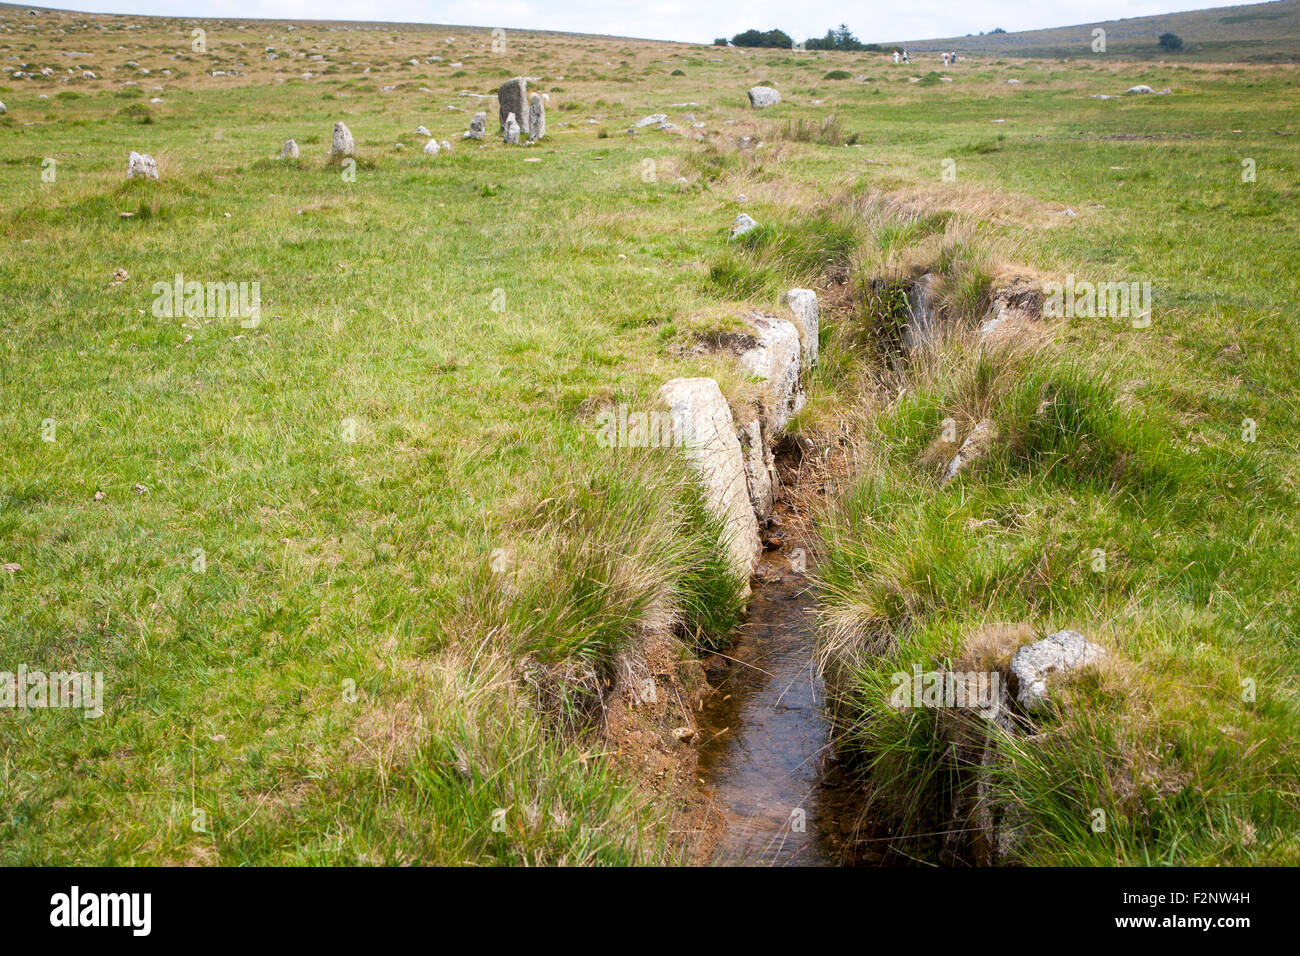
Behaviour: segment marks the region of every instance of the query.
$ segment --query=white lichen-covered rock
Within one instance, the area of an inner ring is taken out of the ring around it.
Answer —
[[[1037,642],[1020,648],[1012,659],[1010,667],[1012,675],[1018,683],[1016,699],[1022,708],[1030,710],[1041,708],[1048,702],[1049,678],[1055,674],[1066,674],[1075,672],[1098,660],[1106,653],[1104,648],[1087,640],[1083,634],[1072,630],[1061,630]]]
[[[485,134],[486,120],[486,112],[478,112],[471,118],[470,127],[464,135],[464,138],[483,140]]]
[[[779,487],[774,456],[766,441],[761,419],[756,417],[749,423],[738,427],[738,439],[741,445],[750,502],[758,522],[763,525],[772,517],[775,501],[775,494]]]
[[[520,141],[521,128],[514,113],[510,113],[507,117],[504,128],[503,135],[504,142],[508,145],[519,145]]]
[[[285,143],[281,151],[280,158],[285,159],[297,159],[300,155],[300,150],[298,145],[294,139],[290,138]]]
[[[538,141],[544,138],[546,131],[546,101],[541,93],[532,93],[529,100],[529,136],[531,141]]]
[[[748,232],[757,227],[759,223],[746,213],[742,213],[737,216],[733,222],[730,234],[730,239],[734,239]]]
[[[995,423],[988,418],[979,422],[966,437],[946,469],[942,481],[946,485],[972,463],[986,457],[998,435]]]
[[[421,125],[414,130],[415,134],[427,137],[432,136],[431,132],[427,128]]]
[[[814,291],[807,289],[790,289],[785,296],[785,302],[795,316],[795,323],[799,330],[801,339],[803,363],[806,370],[816,366],[818,358],[819,316],[818,300]]]
[[[354,139],[348,127],[341,121],[335,124],[332,135],[331,148],[331,155],[341,157],[353,156],[355,149]]]
[[[763,108],[775,105],[780,102],[780,95],[778,91],[772,88],[763,86],[756,86],[748,90],[748,97],[753,108]]]
[[[7,108],[4,103],[0,100],[0,116],[7,112]]]
[[[739,356],[739,364],[747,372],[756,378],[766,381],[770,394],[769,414],[774,432],[779,433],[803,406],[804,394],[800,386],[801,349],[798,330],[793,323],[785,319],[760,313],[754,313],[746,317],[754,330],[755,344]]]
[[[723,526],[729,556],[734,569],[746,576],[752,572],[761,549],[756,517],[750,501],[742,451],[730,409],[715,380],[707,378],[678,378],[665,383],[659,391],[659,399],[670,408],[675,429],[681,437],[684,451],[693,471],[701,485],[707,507]]]
[[[440,142],[440,147],[443,152],[450,153],[452,148],[450,142],[444,140]]]
[[[426,154],[436,156],[440,150],[440,145],[438,141],[434,139],[428,140],[423,148],[423,152]]]
[[[159,173],[156,161],[151,155],[130,151],[128,159],[128,165],[126,175],[127,179],[144,178],[155,180],[159,180]]]
[[[1155,92],[1152,87],[1144,84],[1139,84],[1126,90],[1126,94],[1152,94]]]
[[[634,123],[632,128],[644,128],[650,126],[657,126],[667,121],[667,114],[657,113],[648,115]]]

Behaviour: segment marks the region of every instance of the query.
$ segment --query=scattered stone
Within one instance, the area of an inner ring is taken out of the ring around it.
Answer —
[[[525,134],[529,133],[528,122],[528,103],[527,82],[524,77],[516,77],[502,84],[498,91],[499,119],[502,132],[506,129],[508,118],[513,115],[519,128],[519,132]]]
[[[521,129],[516,119],[516,115],[512,112],[507,116],[504,128],[503,135],[504,142],[509,145],[519,145],[520,139]]]
[[[1010,78],[1005,81],[1009,85],[1019,85],[1023,82],[1021,80],[1014,78]]]
[[[431,132],[427,128],[420,124],[415,131],[415,135],[419,135],[427,137],[432,136]]]
[[[1155,92],[1150,86],[1142,84],[1131,87],[1125,91],[1128,94],[1151,94]]]
[[[739,356],[739,363],[742,368],[756,378],[767,382],[772,398],[769,409],[773,431],[778,433],[784,429],[790,418],[802,408],[805,398],[799,379],[801,356],[799,333],[793,323],[785,319],[754,312],[747,317],[755,332],[755,344]]]
[[[429,139],[423,148],[423,153],[430,155],[437,155],[441,147],[436,139]]]
[[[4,103],[0,100],[0,116],[7,112],[7,108]]]
[[[817,365],[818,359],[819,313],[817,297],[813,290],[803,289],[790,289],[785,296],[785,302],[795,316],[795,324],[799,328],[802,345],[803,366],[809,370]]]
[[[1072,630],[1061,630],[1040,641],[1020,648],[1013,656],[1010,667],[1012,675],[1018,683],[1017,701],[1026,711],[1042,708],[1048,702],[1048,680],[1051,675],[1075,672],[1096,661],[1106,653],[1104,648],[1087,640],[1083,634]]]
[[[730,235],[730,239],[735,239],[757,227],[758,223],[752,217],[745,213],[741,213],[734,219]]]
[[[472,117],[469,130],[464,134],[464,138],[469,138],[477,140],[482,140],[485,134],[486,118],[486,112],[478,112]]]
[[[139,177],[158,181],[159,173],[155,159],[150,154],[142,154],[132,151],[128,158],[127,179],[130,180]]]
[[[445,152],[451,152],[451,144],[447,141],[444,140],[440,142],[441,149]]]
[[[775,105],[780,102],[780,95],[778,91],[769,87],[756,86],[748,90],[748,97],[753,108],[763,108]]]
[[[332,136],[331,155],[339,157],[353,156],[355,149],[354,139],[348,127],[341,121],[335,124]]]
[[[753,569],[761,550],[756,517],[748,496],[743,455],[730,409],[715,380],[707,378],[678,378],[665,383],[658,392],[659,399],[671,409],[675,431],[680,430],[687,459],[703,489],[706,507],[723,524],[729,558],[734,568],[747,577]]]
[[[280,158],[297,159],[300,155],[299,147],[295,140],[291,138],[285,142],[280,154]]]
[[[129,280],[129,275],[125,269],[119,267],[114,271],[110,286],[117,286]]]
[[[546,105],[544,97],[537,92],[530,95],[529,106],[529,116],[528,123],[530,141],[539,141],[544,138],[546,131]]]
[[[632,129],[639,129],[654,125],[658,125],[668,120],[667,114],[657,113],[648,115],[634,123]]]
[[[1112,96],[1108,94],[1093,94],[1089,98],[1104,100],[1108,100],[1112,98]]]

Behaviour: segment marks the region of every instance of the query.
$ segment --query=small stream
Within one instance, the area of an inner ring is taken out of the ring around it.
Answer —
[[[855,838],[861,803],[834,763],[822,682],[813,662],[815,638],[814,600],[807,575],[791,570],[789,559],[778,551],[765,554],[754,584],[746,622],[736,643],[725,651],[730,663],[701,714],[698,774],[711,795],[713,805],[726,822],[712,859],[714,864],[832,866],[867,861]]]

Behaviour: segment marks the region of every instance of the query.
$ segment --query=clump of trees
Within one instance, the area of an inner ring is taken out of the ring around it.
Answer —
[[[1170,52],[1177,52],[1183,49],[1183,40],[1177,35],[1171,32],[1162,33],[1158,38],[1158,44],[1162,50]]]
[[[783,48],[790,49],[793,45],[793,39],[782,30],[775,29],[764,32],[756,29],[751,29],[734,35],[731,41],[733,45],[739,47]]]
[[[828,30],[824,37],[808,39],[803,46],[808,50],[824,50],[885,52],[883,47],[876,44],[863,43],[857,39],[847,25],[842,24],[837,28]],[[765,31],[750,29],[731,37],[730,44],[739,47],[762,48],[793,48],[795,44],[792,38],[782,30],[776,29]],[[715,46],[724,46],[728,44],[727,38],[717,38],[713,41]]]

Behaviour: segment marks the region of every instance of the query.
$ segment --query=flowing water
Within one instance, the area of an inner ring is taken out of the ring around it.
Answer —
[[[807,576],[793,571],[786,556],[773,552],[764,556],[740,638],[726,653],[731,662],[701,714],[698,774],[727,822],[712,859],[716,864],[833,866],[862,859],[852,839],[860,804],[835,767],[830,748],[830,725],[824,711],[824,689],[813,662],[815,636],[814,603]]]

